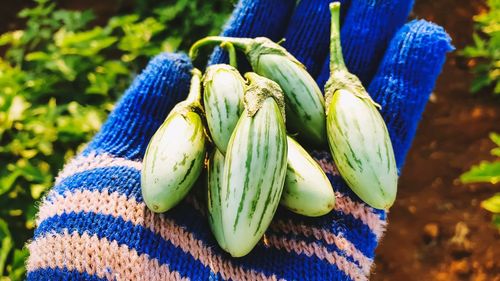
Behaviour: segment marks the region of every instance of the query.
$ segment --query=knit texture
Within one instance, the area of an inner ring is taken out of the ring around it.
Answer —
[[[374,209],[363,203],[343,182],[328,152],[316,151],[311,152],[331,181],[334,188],[337,202],[333,212],[318,218],[307,218],[279,208],[264,238],[248,256],[234,259],[220,249],[210,231],[206,217],[205,188],[201,181],[179,205],[164,214],[154,214],[145,207],[140,188],[141,160],[149,140],[173,106],[187,96],[191,65],[184,54],[163,54],[154,58],[125,94],[100,131],[81,154],[69,162],[57,177],[54,187],[40,205],[34,239],[29,243],[28,280],[307,280],[368,280],[375,249],[386,228],[386,211]],[[365,81],[373,80],[368,89],[376,101],[382,105],[382,112],[388,126],[400,169],[416,130],[417,124],[444,61],[446,52],[450,50],[449,38],[441,28],[424,21],[415,21],[402,26],[409,9],[410,1],[352,1],[345,1],[343,35],[372,26],[374,32],[359,32],[356,39],[347,39],[348,67],[363,72],[363,66],[369,67]],[[287,48],[311,69],[320,70],[326,60],[329,31],[329,15],[326,10],[327,1],[305,0],[293,11],[295,1],[281,0],[253,1],[241,0],[222,34],[234,36],[262,35],[276,39],[287,36]],[[211,63],[224,62],[224,56],[219,49],[212,57]],[[387,13],[393,6],[404,7]],[[373,6],[379,3],[381,11]]]
[[[341,30],[341,39],[344,58],[350,72],[358,76],[364,85],[368,85],[374,74],[383,56],[389,42],[392,38],[395,32],[404,24],[413,5],[413,0],[401,0],[397,1],[383,0],[352,0],[351,6],[349,10]],[[321,72],[317,80],[318,84],[323,87],[328,79],[329,75],[329,54],[324,61]]]
[[[398,167],[402,167],[407,154],[415,135],[417,127],[430,95],[435,85],[436,80],[445,62],[444,54],[454,49],[450,44],[451,40],[442,27],[436,25],[423,20],[415,20],[402,27],[392,41],[374,78],[367,90],[375,101],[382,106],[382,115],[389,129]]]
[[[322,62],[324,61],[328,53],[329,37],[324,35],[330,33],[330,12],[329,8],[330,0],[318,0],[316,4],[311,5],[310,1],[300,1],[294,12],[291,20],[284,37],[285,41],[282,45],[302,63],[313,77],[316,77],[321,69]],[[347,1],[343,0],[342,5]]]
[[[246,37],[250,38],[262,36],[267,37],[273,40],[277,41],[281,39],[289,21],[291,13],[295,6],[295,1],[287,0],[240,0],[230,18],[226,24],[221,35],[231,37]],[[220,47],[216,47],[215,50],[209,60],[209,65],[220,63],[228,63],[229,59],[227,53],[223,51]],[[240,53],[237,59],[245,70],[249,70],[249,65],[244,63],[245,59]]]

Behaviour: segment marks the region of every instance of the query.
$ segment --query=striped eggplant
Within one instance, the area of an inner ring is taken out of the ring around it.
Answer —
[[[149,209],[158,213],[165,212],[173,207],[184,198],[198,178],[203,168],[205,155],[206,138],[202,118],[202,108],[200,103],[201,95],[201,73],[197,70],[193,70],[193,75],[190,92],[188,98],[174,107],[149,143],[143,161],[143,166],[141,176],[141,189],[144,200]]]
[[[237,69],[229,65],[219,64],[208,67],[203,78],[204,90],[204,105],[207,123],[213,142],[222,153],[225,154],[230,137],[244,108],[243,103],[243,97],[245,85],[244,79],[239,73]]]
[[[344,62],[340,41],[339,20],[340,3],[336,2],[329,5],[332,13],[331,46],[331,75],[325,87],[325,91],[327,99],[327,130],[329,145],[335,162],[341,175],[351,189],[365,202],[372,207],[380,209],[388,209],[394,202],[396,196],[398,175],[394,153],[387,128],[377,108],[378,106],[370,97],[356,76],[348,72]]]
[[[226,250],[234,257],[240,257],[249,253],[260,240],[271,221],[278,206],[282,192],[286,173],[286,164],[287,146],[282,93],[278,85],[270,80],[253,73],[247,73],[245,76],[250,83],[244,96],[245,108],[230,139],[225,159],[223,178],[223,187],[221,191],[223,231],[226,244]]]
[[[284,189],[281,199],[281,205],[294,212],[305,216],[316,217],[324,215],[330,212],[335,207],[335,195],[331,184],[328,178],[319,165],[307,152],[303,147],[290,137],[287,137],[288,150],[287,163],[287,170]]]
[[[210,155],[208,165],[207,181],[208,185],[207,196],[208,218],[210,227],[218,243],[222,249],[226,249],[225,241],[222,226],[221,193],[224,165],[224,155],[217,149],[215,149]]]
[[[245,53],[253,69],[256,73],[272,80],[279,84],[284,93],[286,104],[287,123],[289,131],[297,134],[299,138],[316,147],[320,147],[326,144],[326,123],[324,99],[321,90],[315,81],[300,62],[284,48],[278,44],[265,37],[260,37],[252,39],[248,38],[237,38],[214,36],[210,36],[196,42],[192,47],[190,51],[190,56],[194,58],[197,53],[197,49],[204,45],[214,43],[229,42]]]

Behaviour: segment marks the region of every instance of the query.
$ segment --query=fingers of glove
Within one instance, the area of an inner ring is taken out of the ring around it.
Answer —
[[[252,37],[264,36],[276,41],[281,39],[283,35],[291,14],[295,6],[296,1],[286,0],[240,0],[228,22],[227,22],[221,35],[233,37]],[[210,57],[209,64],[228,63],[228,55],[218,46]]]
[[[413,5],[413,0],[352,0],[348,13],[342,26],[341,35],[342,47],[345,61],[349,71],[358,76],[364,85],[368,85],[374,74],[383,56],[388,43],[396,32],[405,22],[410,12]],[[329,55],[323,64],[320,75],[317,80],[320,87],[324,86],[329,76]]]
[[[395,152],[397,164],[401,168],[407,153],[412,142],[419,122],[437,78],[441,71],[446,58],[446,53],[452,50],[451,40],[443,28],[423,20],[409,22],[396,34],[389,47],[377,73],[369,87],[368,91],[375,101],[382,106],[382,113],[387,125]]]
[[[84,154],[97,153],[97,154],[106,153],[130,159],[135,159],[143,157],[147,144],[154,133],[164,120],[172,107],[186,96],[189,89],[190,71],[192,66],[187,56],[179,54],[161,54],[151,60],[145,70],[138,76],[111,113],[101,130],[85,149]]]
[[[330,19],[330,14],[329,5],[333,0],[301,0],[293,14],[285,34],[283,46],[301,62],[306,67],[308,71],[313,77],[317,77],[322,66],[324,60],[328,53],[329,47]],[[351,0],[342,0],[342,14],[344,14]]]

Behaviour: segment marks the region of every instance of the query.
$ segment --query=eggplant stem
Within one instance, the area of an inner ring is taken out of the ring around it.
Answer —
[[[237,59],[236,50],[233,44],[227,41],[223,41],[225,42],[221,43],[220,47],[227,51],[229,55],[229,64],[233,67],[237,69],[238,68]]]
[[[199,40],[193,44],[189,51],[189,56],[193,61],[197,57],[198,49],[206,45],[215,44],[221,44],[225,42],[228,42],[232,44],[237,48],[242,50],[244,53],[248,52],[253,39],[245,38],[238,38],[219,36],[209,36]]]
[[[342,71],[347,70],[343,57],[340,36],[340,6],[341,6],[340,2],[333,2],[329,5],[331,13],[331,21],[330,56],[330,72],[338,71]]]
[[[192,76],[190,84],[190,88],[188,96],[186,99],[187,103],[193,106],[200,106],[201,108],[201,84],[202,72],[196,68],[195,68],[191,71],[192,75]]]

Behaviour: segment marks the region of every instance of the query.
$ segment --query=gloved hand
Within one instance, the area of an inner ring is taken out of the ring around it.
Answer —
[[[140,190],[141,159],[149,140],[174,105],[183,99],[188,92],[191,64],[184,54],[162,54],[154,58],[122,98],[99,133],[80,155],[71,161],[58,176],[55,186],[41,203],[34,239],[29,243],[28,280],[180,280],[259,280],[263,279],[310,280],[367,280],[377,244],[386,227],[386,212],[368,207],[352,193],[339,176],[328,152],[312,152],[332,181],[338,199],[335,210],[321,218],[307,218],[279,209],[262,242],[246,258],[232,259],[218,247],[209,229],[202,201],[191,195],[175,208],[162,215],[153,214],[145,207]],[[413,21],[404,25],[412,5],[413,0],[344,0],[342,38],[345,59],[350,71],[359,76],[376,102],[380,104],[390,133],[398,165],[401,169],[427,101],[445,59],[445,53],[451,50],[450,40],[442,28],[425,21]],[[328,53],[330,16],[328,6],[330,0],[302,0],[294,10],[295,0],[242,0],[237,6],[222,35],[245,37],[265,36],[275,40],[286,38],[284,46],[304,64],[322,87],[328,76]],[[218,49],[211,58],[211,64],[225,61],[225,54]]]

